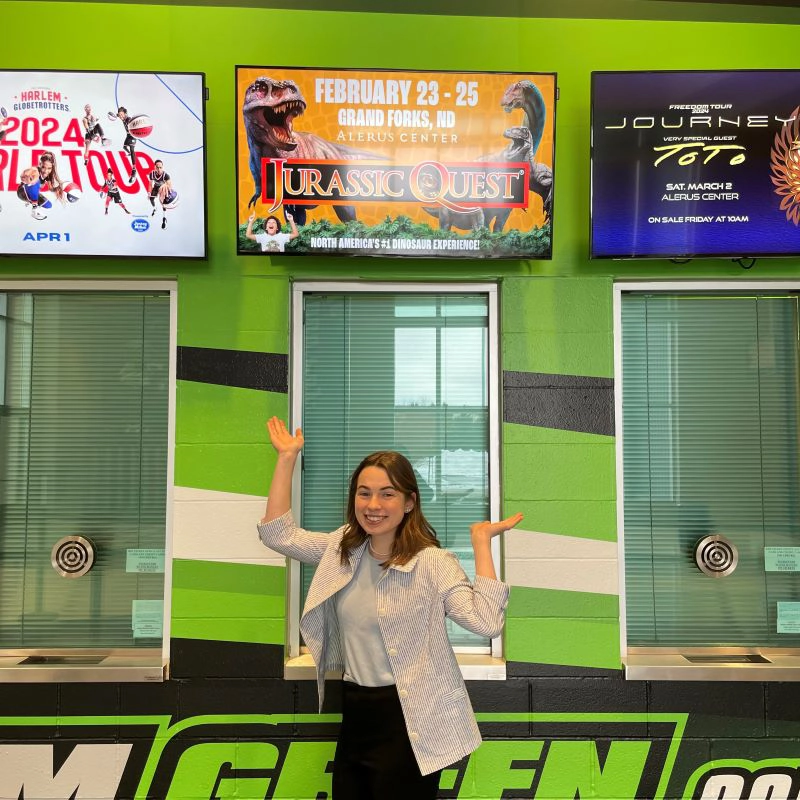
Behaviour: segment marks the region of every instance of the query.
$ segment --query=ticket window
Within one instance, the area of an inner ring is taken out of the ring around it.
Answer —
[[[777,652],[800,653],[800,497],[798,461],[798,296],[792,292],[686,293],[630,293],[621,295],[622,447],[625,638],[629,663],[642,654],[673,653],[672,666],[749,664],[766,665],[778,663]]]
[[[136,673],[124,673],[126,663],[145,670],[147,681],[163,676],[165,557],[169,450],[170,344],[171,299],[169,291],[2,291],[0,406],[0,663],[0,681],[19,668],[91,668],[115,665],[121,678],[137,680]]]
[[[416,473],[422,507],[444,546],[458,554],[467,574],[474,574],[474,558],[469,539],[469,523],[497,516],[499,487],[496,427],[497,423],[496,286],[484,284],[344,287],[311,283],[295,285],[295,371],[294,414],[306,434],[299,503],[304,527],[316,530],[333,530],[341,524],[345,515],[347,482],[351,471],[368,452],[394,448],[408,457]],[[458,653],[490,658],[502,656],[502,642],[481,637],[449,623],[449,638]],[[298,583],[299,593],[305,595],[313,570],[302,567]],[[299,636],[296,627],[290,631],[290,653],[298,650]]]

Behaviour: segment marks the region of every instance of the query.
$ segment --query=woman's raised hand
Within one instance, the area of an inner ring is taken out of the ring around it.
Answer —
[[[517,513],[505,519],[497,522],[485,521],[474,523],[470,527],[470,531],[472,539],[490,539],[514,527],[522,521],[523,517],[522,513]]]
[[[298,455],[303,446],[304,441],[301,429],[297,429],[294,436],[287,429],[285,423],[277,417],[271,417],[266,424],[267,430],[272,444],[277,453],[277,457],[274,467],[268,496],[266,510],[261,522],[268,522],[278,518],[291,509],[291,494],[293,474],[296,464]]]
[[[279,455],[284,454],[292,456],[296,456],[302,448],[304,444],[304,440],[301,428],[297,428],[293,436],[285,425],[284,421],[276,417],[271,417],[267,423],[267,428],[272,445]]]

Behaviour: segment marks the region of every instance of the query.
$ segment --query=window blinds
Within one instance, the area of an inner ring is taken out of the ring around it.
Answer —
[[[488,297],[481,294],[335,293],[305,294],[303,350],[303,424],[305,439],[302,487],[302,521],[308,530],[332,531],[341,525],[345,519],[347,486],[351,472],[366,454],[383,449],[397,450],[407,456],[417,472],[423,511],[436,529],[442,545],[456,552],[468,574],[475,574],[469,535],[469,523],[489,517],[489,431],[487,335],[488,327]],[[460,647],[487,649],[489,642],[453,626],[450,639]],[[314,569],[303,568],[304,594]]]
[[[800,520],[798,513],[798,304],[794,295],[630,294],[622,295],[624,531],[627,630],[628,646],[798,646],[800,637],[791,631],[786,603],[800,602],[800,572],[766,569],[773,548],[800,547]],[[695,565],[694,548],[702,537],[719,533],[733,542],[739,553],[739,566],[726,578],[709,578]]]
[[[169,326],[168,295],[120,293],[15,293],[7,293],[5,403],[0,416],[0,648],[121,647],[158,647],[161,636],[148,636],[146,627],[135,630],[135,600],[163,601],[163,574],[129,571],[129,550],[164,549],[166,512]],[[85,536],[96,545],[97,558],[91,571],[79,579],[64,579],[50,565],[53,543],[67,535]]]

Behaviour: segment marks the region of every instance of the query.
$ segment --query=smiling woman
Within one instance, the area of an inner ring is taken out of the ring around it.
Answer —
[[[415,496],[407,497],[394,486],[385,470],[377,466],[368,466],[363,468],[358,476],[358,486],[355,496],[355,514],[359,525],[370,537],[369,546],[372,552],[384,550],[387,545],[390,549],[384,554],[389,555],[398,528],[407,513],[411,511]]]
[[[432,546],[440,547],[435,531],[422,514],[416,476],[411,465],[405,457],[393,451],[380,451],[365,458],[354,471],[351,479],[347,514],[349,528],[341,542],[341,557],[344,563],[352,550],[362,544],[368,537],[368,548],[371,554],[385,564],[406,564],[421,549]]]
[[[314,533],[296,527],[291,512],[291,482],[296,460],[305,442],[300,428],[291,434],[282,421],[272,417],[266,426],[277,457],[266,509],[258,531],[263,542],[272,549],[316,567],[301,620],[301,631],[316,664],[321,710],[326,672],[344,673],[343,720],[334,760],[333,793],[336,800],[350,798],[391,800],[412,797],[423,800],[435,798],[441,770],[476,749],[481,739],[462,677],[447,637],[446,618],[482,636],[496,636],[502,628],[509,587],[496,579],[490,548],[491,539],[522,521],[521,513],[496,523],[478,522],[469,528],[477,572],[471,584],[454,554],[441,548],[435,532],[422,513],[420,493],[413,467],[402,454],[385,450],[367,456],[355,469],[349,482],[347,523],[332,534]]]

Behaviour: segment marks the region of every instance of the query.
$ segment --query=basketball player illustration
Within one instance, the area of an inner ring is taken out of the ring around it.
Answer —
[[[40,154],[37,166],[40,178],[42,191],[51,192],[62,204],[65,200],[64,191],[65,184],[59,176],[57,171],[55,154],[51,151],[44,151]]]
[[[158,199],[162,209],[162,229],[166,228],[166,211],[175,207],[178,203],[178,193],[173,187],[170,175],[166,172],[162,161],[159,159],[154,162],[154,168],[147,176],[149,184],[149,198],[152,208],[151,217],[156,214],[155,200]]]
[[[20,183],[16,191],[17,197],[25,203],[26,207],[32,207],[31,213],[34,219],[39,220],[47,219],[47,215],[42,213],[42,209],[52,209],[52,203],[47,197],[44,192],[39,170],[37,167],[29,167],[22,171],[20,178]]]
[[[129,183],[135,182],[137,172],[136,168],[135,155],[136,137],[132,135],[129,129],[130,122],[133,118],[129,116],[127,110],[124,106],[120,106],[117,112],[108,112],[108,117],[111,122],[117,118],[121,121],[125,129],[126,136],[122,146],[129,156],[132,168]]]
[[[106,147],[111,141],[105,137],[100,123],[100,119],[92,111],[91,105],[87,103],[84,107],[84,112],[85,116],[81,119],[84,130],[84,139],[85,143],[84,156],[84,165],[88,165],[88,156],[92,142],[100,141]]]
[[[149,200],[152,207],[151,217],[156,214],[155,200],[157,199],[163,203],[163,199],[169,192],[171,188],[171,179],[169,175],[165,170],[162,160],[159,159],[154,162],[154,168],[147,176],[149,184]]]
[[[122,200],[116,179],[113,177],[113,173],[110,168],[107,172],[107,178],[100,193],[101,198],[105,195],[105,215],[108,215],[108,209],[112,200],[122,208],[126,214],[132,213],[127,209]]]

